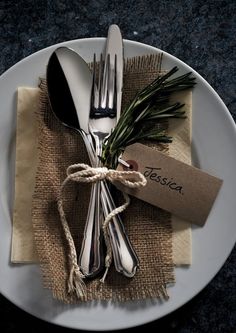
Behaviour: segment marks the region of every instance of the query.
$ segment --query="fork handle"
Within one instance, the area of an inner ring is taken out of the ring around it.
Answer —
[[[118,272],[128,277],[132,277],[134,276],[139,265],[139,261],[134,249],[131,244],[127,234],[125,231],[120,215],[118,214],[111,220],[108,226],[108,230],[111,242],[112,249],[115,267]],[[107,216],[110,212],[116,208],[116,207],[106,181],[101,181],[101,197],[102,207],[105,215]]]

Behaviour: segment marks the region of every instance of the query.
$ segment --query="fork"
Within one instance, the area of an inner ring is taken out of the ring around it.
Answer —
[[[101,54],[98,79],[98,89],[96,83],[96,55],[94,55],[93,68],[93,84],[91,98],[91,110],[89,124],[89,129],[95,144],[94,149],[95,150],[96,162],[97,167],[101,166],[100,155],[101,157],[103,142],[110,133],[117,122],[116,104],[117,100],[116,96],[117,92],[116,84],[117,76],[117,61],[115,55],[114,64],[114,68],[111,67],[110,55],[108,55],[103,67],[102,55]],[[116,215],[111,221],[108,226],[108,231],[110,238],[114,261],[115,267],[118,272],[128,277],[132,277],[135,275],[139,262],[136,254],[125,231],[120,215]],[[106,181],[97,182],[97,200],[101,200],[102,207],[104,215],[107,216],[116,207]],[[89,229],[85,233],[86,239],[91,239],[88,235]],[[90,227],[90,233],[93,228]]]

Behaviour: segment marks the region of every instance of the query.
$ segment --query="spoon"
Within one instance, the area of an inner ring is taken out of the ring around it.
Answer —
[[[53,113],[64,125],[74,129],[81,134],[88,153],[91,164],[95,164],[93,148],[91,144],[92,140],[89,133],[88,126],[92,81],[92,74],[88,67],[86,62],[74,51],[66,47],[60,47],[53,52],[49,60],[46,74],[49,99]],[[100,216],[100,192],[96,183],[92,185],[87,217],[85,225],[84,240],[82,246],[84,250],[83,261],[79,263],[84,276],[92,277],[98,274],[104,268],[104,257],[102,251]]]

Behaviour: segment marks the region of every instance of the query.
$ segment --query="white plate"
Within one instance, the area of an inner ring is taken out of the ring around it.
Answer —
[[[162,303],[155,301],[128,302],[117,305],[109,302],[82,304],[78,306],[68,306],[53,300],[50,293],[42,288],[42,283],[38,266],[34,265],[13,265],[9,264],[11,237],[11,222],[14,182],[14,144],[16,125],[16,110],[15,106],[16,98],[16,90],[18,86],[37,86],[39,76],[45,75],[46,64],[51,53],[59,45],[55,45],[38,52],[26,58],[14,66],[0,77],[0,195],[0,292],[16,305],[35,316],[55,324],[77,329],[98,330],[115,330],[140,325],[159,318],[173,311],[188,301],[206,286],[222,266],[232,249],[236,239],[236,226],[235,222],[236,210],[235,200],[236,194],[236,179],[235,175],[236,155],[235,145],[236,139],[236,131],[234,122],[229,112],[217,94],[201,76],[193,71],[198,83],[193,94],[193,144],[195,160],[201,168],[218,176],[224,180],[222,188],[204,228],[193,228],[193,264],[189,269],[176,268],[176,283],[173,287],[169,288],[170,300]],[[62,45],[70,46],[80,53],[87,61],[92,61],[93,52],[99,53],[103,50],[105,38],[93,38],[67,42]],[[158,49],[132,41],[125,41],[125,57],[161,52]],[[168,69],[176,65],[180,68],[180,72],[186,72],[192,69],[176,58],[164,52],[164,58],[163,67]]]

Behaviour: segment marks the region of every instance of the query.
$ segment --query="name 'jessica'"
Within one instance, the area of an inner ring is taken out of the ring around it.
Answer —
[[[162,170],[162,168],[147,167],[147,165],[145,168],[144,175],[146,178],[156,182],[163,186],[166,186],[172,190],[176,191],[183,195],[183,186],[179,185],[175,182],[174,183],[173,178],[170,178],[164,177],[161,175],[160,174],[160,170]]]

